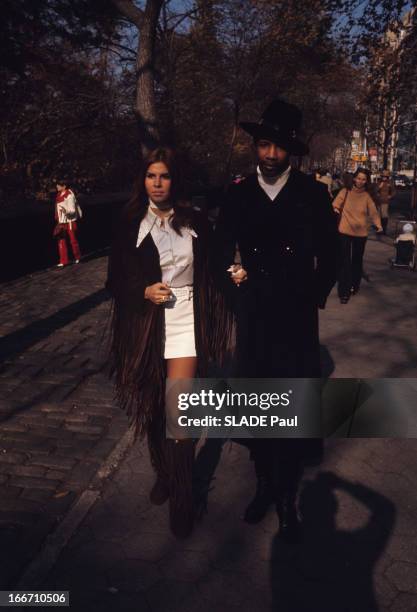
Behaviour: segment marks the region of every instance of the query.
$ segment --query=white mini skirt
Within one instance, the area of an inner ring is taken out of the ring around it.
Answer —
[[[165,322],[165,331],[164,354],[165,359],[196,356],[193,299],[193,286],[187,286],[179,288],[170,288],[174,297],[164,304]]]

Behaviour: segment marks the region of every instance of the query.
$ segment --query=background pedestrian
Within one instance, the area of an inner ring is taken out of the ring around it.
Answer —
[[[56,184],[57,195],[55,205],[55,216],[56,224],[53,235],[58,241],[59,262],[58,267],[63,267],[69,263],[68,255],[67,242],[69,240],[76,265],[80,262],[81,253],[77,237],[77,233],[78,229],[77,222],[82,216],[81,207],[77,204],[75,194],[68,186],[66,181],[60,179]]]
[[[353,185],[351,189],[346,188],[342,189],[333,201],[333,208],[339,216],[339,230],[341,245],[342,264],[339,276],[338,293],[341,303],[346,304],[349,300],[351,294],[356,294],[359,290],[363,268],[363,258],[368,232],[368,218],[376,227],[378,232],[382,232],[381,220],[374,202],[369,193],[370,183],[370,174],[368,170],[363,168],[358,168],[353,176]]]

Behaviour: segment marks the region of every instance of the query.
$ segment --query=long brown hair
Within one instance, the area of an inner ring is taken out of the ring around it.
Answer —
[[[134,184],[132,196],[127,205],[127,214],[130,218],[138,216],[142,219],[146,213],[149,202],[149,198],[145,188],[145,180],[148,169],[152,164],[160,162],[166,165],[171,178],[170,198],[174,212],[171,223],[176,232],[181,235],[180,227],[186,227],[190,225],[192,209],[190,205],[185,199],[184,195],[183,174],[180,161],[177,152],[172,148],[165,146],[159,146],[148,153],[142,162],[138,176]]]

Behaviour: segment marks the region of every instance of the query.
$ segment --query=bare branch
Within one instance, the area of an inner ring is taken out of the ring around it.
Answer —
[[[128,21],[134,25],[140,30],[143,24],[144,15],[144,11],[140,9],[130,0],[112,0],[112,2],[119,11]]]

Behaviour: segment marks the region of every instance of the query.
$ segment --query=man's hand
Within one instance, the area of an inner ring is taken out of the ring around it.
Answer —
[[[246,281],[248,276],[247,273],[240,264],[233,264],[226,270],[230,273],[232,281],[239,287],[240,283]]]
[[[162,304],[167,301],[172,292],[167,284],[162,282],[158,282],[145,288],[144,296],[146,300],[147,299],[158,305]]]

